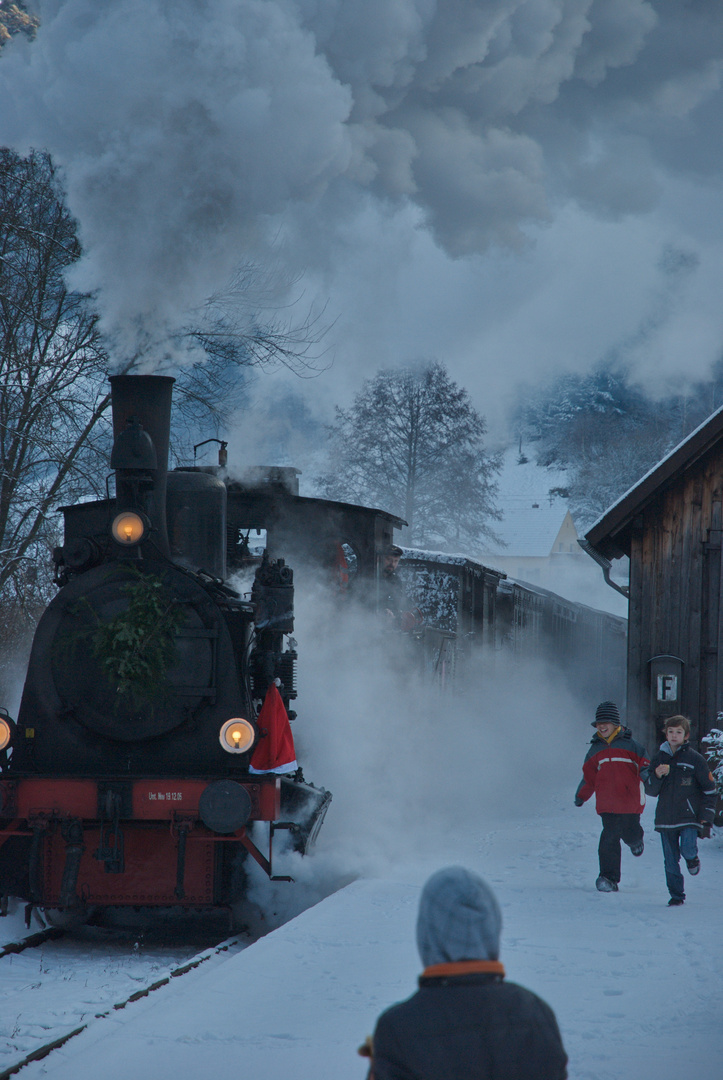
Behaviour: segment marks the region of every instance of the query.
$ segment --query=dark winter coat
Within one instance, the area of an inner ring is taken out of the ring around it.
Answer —
[[[704,826],[714,823],[716,797],[716,786],[705,757],[696,751],[686,742],[674,752],[666,740],[651,761],[645,786],[647,793],[658,798],[655,817],[655,829],[659,831],[693,825]],[[668,764],[671,771],[665,776],[660,778],[655,775],[655,768],[661,764]]]
[[[567,1075],[567,1059],[554,1013],[549,1006],[532,992],[513,983],[506,983],[502,975],[472,973],[441,977],[422,976],[419,981],[420,988],[411,998],[391,1007],[379,1018],[374,1036],[374,1080],[563,1080]]]
[[[402,581],[395,571],[384,571],[380,583],[380,606],[382,610],[389,610],[397,617],[401,616],[402,611],[406,610],[409,606]]]
[[[553,1011],[535,994],[515,984],[504,982],[504,970],[498,959],[502,916],[495,894],[479,876],[461,867],[451,867],[435,872],[426,883],[420,899],[416,931],[417,944],[425,969],[415,995],[383,1012],[377,1023],[373,1043],[375,1080],[565,1080],[567,1059]]]
[[[593,737],[583,765],[583,778],[577,790],[575,800],[578,804],[587,801],[595,792],[597,813],[641,814],[645,805],[644,781],[649,764],[644,747],[633,739],[630,729],[622,727],[609,745],[596,731]]]

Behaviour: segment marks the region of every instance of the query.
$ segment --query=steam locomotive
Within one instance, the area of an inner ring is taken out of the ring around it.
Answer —
[[[17,722],[0,715],[0,903],[13,895],[38,908],[80,917],[120,908],[232,910],[245,899],[247,858],[253,858],[273,880],[273,836],[282,829],[297,852],[306,852],[315,839],[331,799],[330,793],[306,782],[294,756],[289,724],[295,715],[293,572],[281,557],[257,559],[250,600],[227,585],[227,490],[222,478],[202,469],[167,471],[173,379],[165,376],[112,376],[115,495],[64,509],[64,545],[54,553],[59,590],[41,619],[35,635]]]
[[[48,912],[100,921],[113,909],[194,909],[237,912],[246,895],[248,858],[254,859],[273,880],[274,836],[280,830],[302,854],[312,846],[331,800],[331,793],[306,782],[295,760],[289,722],[295,718],[294,574],[286,559],[326,586],[344,607],[357,602],[380,613],[380,632],[390,633],[386,609],[385,557],[403,520],[383,510],[299,495],[296,469],[257,467],[231,480],[222,442],[218,465],[167,470],[173,379],[161,376],[112,377],[114,497],[64,508],[64,545],[55,551],[57,593],[37,627],[17,724],[0,708],[0,906],[12,895]],[[421,678],[450,689],[467,668],[492,676],[497,654],[552,663],[591,703],[612,692],[624,699],[626,622],[518,581],[465,557],[406,549],[399,567],[407,599],[421,615],[403,652]],[[251,593],[230,587],[240,573]],[[275,744],[293,751],[273,756]]]

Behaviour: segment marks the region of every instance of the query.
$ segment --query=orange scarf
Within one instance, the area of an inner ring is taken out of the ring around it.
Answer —
[[[473,974],[480,973],[505,975],[505,969],[500,961],[478,960],[465,961],[442,963],[427,967],[422,974],[422,978],[433,977],[444,977],[465,974]]]

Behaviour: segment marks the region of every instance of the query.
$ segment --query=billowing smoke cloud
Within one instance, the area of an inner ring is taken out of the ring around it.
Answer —
[[[723,8],[703,0],[440,0],[137,0],[39,0],[42,23],[36,42],[17,40],[5,49],[0,66],[0,140],[20,147],[47,146],[65,173],[71,210],[79,220],[85,255],[74,276],[75,285],[98,292],[105,325],[128,356],[163,346],[210,294],[223,287],[237,261],[262,255],[271,238],[283,238],[295,267],[335,272],[346,231],[370,212],[406,234],[422,226],[451,257],[473,256],[495,245],[523,248],[536,227],[555,220],[564,204],[609,221],[650,212],[663,192],[662,175],[719,174],[720,90],[723,67]]]
[[[35,43],[15,42],[0,66],[1,137],[18,145],[47,147],[65,173],[69,205],[79,221],[85,256],[73,278],[78,287],[99,293],[106,328],[121,335],[121,346],[130,356],[182,325],[189,313],[226,282],[234,267],[263,235],[263,222],[296,199],[311,199],[348,166],[351,150],[346,124],[351,106],[350,92],[334,79],[324,58],[316,54],[314,39],[285,4],[228,0],[126,0],[100,5],[90,0],[49,0],[41,5],[42,28]]]
[[[248,867],[254,884],[252,896],[273,926],[357,876],[387,875],[397,867],[423,860],[430,848],[451,845],[461,821],[478,822],[480,838],[513,820],[524,824],[548,799],[575,789],[590,725],[583,722],[591,703],[576,700],[558,670],[480,649],[468,664],[460,664],[457,679],[444,690],[422,666],[420,650],[405,636],[388,630],[381,618],[359,606],[335,604],[327,589],[306,587],[297,590],[297,625],[299,650],[298,717],[293,724],[297,755],[308,781],[332,791],[334,797],[312,856],[279,853],[276,873],[292,875],[295,885],[269,883],[255,867]]]

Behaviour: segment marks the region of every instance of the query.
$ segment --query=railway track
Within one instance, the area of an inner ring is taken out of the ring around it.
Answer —
[[[236,935],[198,952],[178,947],[148,946],[130,940],[120,943],[105,939],[95,942],[79,939],[59,928],[49,929],[0,946],[2,977],[0,993],[0,1080],[16,1077],[28,1064],[46,1058],[96,1022],[155,992],[203,965],[219,963],[248,946],[249,940]]]
[[[37,948],[45,943],[46,941],[55,940],[64,936],[66,931],[64,929],[56,927],[49,927],[44,930],[30,935],[15,942],[10,942],[5,944],[0,947],[0,959],[12,955],[17,955],[27,949]]]

